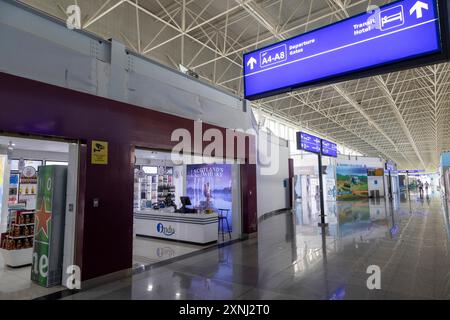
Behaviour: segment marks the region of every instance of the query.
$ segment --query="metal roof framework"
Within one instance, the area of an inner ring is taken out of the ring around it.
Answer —
[[[106,39],[114,38],[125,43],[129,49],[177,69],[182,66],[197,73],[201,79],[243,97],[242,60],[243,53],[326,25],[365,11],[371,6],[379,6],[392,2],[384,0],[21,0],[26,4],[60,19],[67,20],[66,7],[75,4],[81,7],[83,29]],[[382,157],[396,162],[400,168],[409,169],[415,168],[435,171],[438,166],[440,153],[450,149],[450,130],[447,124],[450,119],[450,64],[440,64],[314,88],[301,90],[255,101],[253,106],[299,127],[311,130],[369,156]]]

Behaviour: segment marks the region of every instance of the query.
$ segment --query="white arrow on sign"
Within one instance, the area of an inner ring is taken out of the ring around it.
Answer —
[[[248,62],[247,65],[248,66],[249,66],[252,71],[254,69],[254,65],[257,64],[257,60],[253,57],[251,57]]]
[[[428,4],[421,1],[417,1],[413,7],[412,7],[410,11],[410,15],[413,15],[414,12],[416,12],[416,16],[418,20],[419,19],[423,17],[423,13],[422,11],[423,9],[427,10],[429,9],[429,5]]]

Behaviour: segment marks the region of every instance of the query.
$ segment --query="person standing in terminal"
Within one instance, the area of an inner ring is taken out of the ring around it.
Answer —
[[[425,189],[427,196],[428,194],[429,186],[430,186],[427,180],[425,183]]]
[[[419,192],[421,199],[423,196],[423,184],[421,180],[418,180],[418,184]]]

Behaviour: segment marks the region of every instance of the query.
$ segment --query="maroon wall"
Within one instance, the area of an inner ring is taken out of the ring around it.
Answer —
[[[76,261],[82,269],[83,280],[85,280],[131,267],[132,262],[133,192],[134,146],[139,147],[164,150],[170,150],[176,143],[169,140],[174,129],[184,128],[193,133],[194,121],[154,111],[30,80],[0,73],[0,131],[14,133],[56,137],[79,140],[87,142],[87,149],[81,152],[81,174],[86,173],[81,182],[76,240],[77,248]],[[244,211],[243,232],[256,232],[256,166],[244,166],[242,181],[246,183],[242,188]],[[91,140],[104,140],[109,142],[109,162],[107,166],[91,165],[90,160]],[[95,198],[100,199],[100,207],[94,208],[92,204]],[[204,130],[214,126],[204,124]],[[247,174],[251,179],[246,179]]]

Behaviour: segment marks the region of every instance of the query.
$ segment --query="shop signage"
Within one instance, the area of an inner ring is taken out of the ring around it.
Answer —
[[[364,72],[371,70],[370,75],[381,73],[381,68],[416,58],[443,53],[441,42],[437,0],[401,0],[381,7],[372,13],[364,13],[333,24],[246,54],[243,59],[245,94],[246,99],[253,100],[288,91],[307,85],[333,81],[340,77],[354,75],[358,73],[362,76]]]
[[[333,143],[329,141],[325,140],[322,139],[321,145],[321,149],[322,155],[332,157],[337,157],[337,144]]]
[[[102,141],[97,141],[93,140],[92,142],[91,163],[97,165],[107,165],[108,163],[108,142]]]
[[[312,135],[302,132],[298,132],[297,135],[297,149],[319,154],[321,153],[321,139]]]

